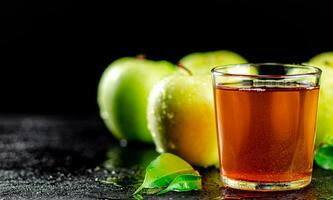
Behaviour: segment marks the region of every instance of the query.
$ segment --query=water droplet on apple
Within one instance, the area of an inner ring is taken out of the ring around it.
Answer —
[[[174,114],[172,113],[167,113],[167,117],[168,119],[172,119],[174,116]]]
[[[176,149],[176,145],[174,143],[170,142],[171,143],[168,143],[169,148],[172,149]]]

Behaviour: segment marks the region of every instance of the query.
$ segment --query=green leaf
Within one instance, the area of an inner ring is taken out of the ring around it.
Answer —
[[[143,196],[139,194],[135,194],[134,196],[133,194],[134,199],[139,200],[144,200]]]
[[[159,192],[158,194],[163,194],[167,192],[173,191],[180,192],[195,190],[200,190],[202,187],[201,180],[201,176],[190,174],[184,174],[177,176],[170,184],[167,188]]]
[[[167,187],[178,175],[183,174],[192,174],[196,175],[196,173],[192,166],[182,159],[175,155],[168,153],[163,153],[158,157],[150,163],[146,169],[146,173],[143,184],[133,193],[136,194],[145,188],[154,188]]]
[[[328,138],[327,136],[327,144],[331,145],[332,147],[333,145],[333,136],[329,136]]]
[[[323,144],[315,153],[315,160],[318,165],[324,169],[328,169],[333,170],[333,146],[331,145]]]

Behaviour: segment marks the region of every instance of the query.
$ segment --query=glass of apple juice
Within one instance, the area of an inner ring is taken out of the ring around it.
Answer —
[[[319,89],[319,82],[322,71],[318,68],[306,65],[300,65],[268,63],[260,64],[241,64],[216,67],[212,71],[217,132],[219,146],[220,172],[222,181],[226,187],[244,190],[263,191],[276,191],[300,189],[310,184],[312,173],[317,112]]]

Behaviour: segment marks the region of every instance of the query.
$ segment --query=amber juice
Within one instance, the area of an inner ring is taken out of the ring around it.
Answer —
[[[312,171],[316,122],[317,104],[319,91],[319,87],[271,88],[234,88],[222,85],[217,85],[214,90],[215,100],[215,107],[217,123],[219,146],[221,175],[230,179],[257,182],[287,182],[297,180],[308,177],[311,177]]]

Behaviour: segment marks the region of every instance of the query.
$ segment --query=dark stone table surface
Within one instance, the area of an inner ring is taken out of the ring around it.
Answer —
[[[125,147],[113,139],[97,116],[41,116],[7,115],[0,117],[0,199],[132,199],[131,195],[142,180],[145,166],[157,155],[153,146],[148,146],[137,144],[129,144]],[[245,192],[222,188],[219,179],[219,175],[217,169],[199,169],[203,176],[203,190],[199,191],[183,193],[170,193],[163,195],[143,196],[147,199],[269,199],[333,199],[333,172],[315,167],[311,185],[303,190],[286,192],[270,193],[255,193]],[[102,181],[111,178],[112,183],[107,184]]]

